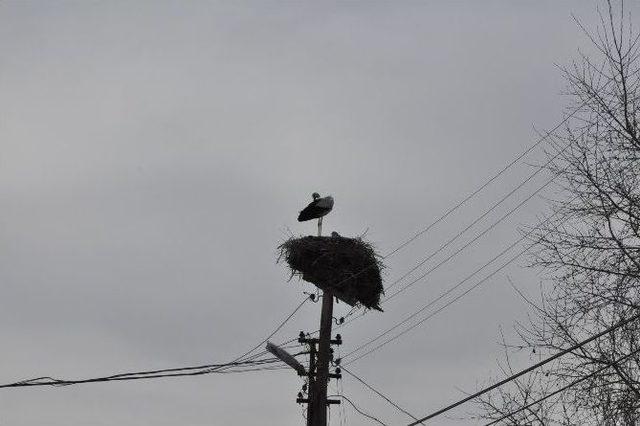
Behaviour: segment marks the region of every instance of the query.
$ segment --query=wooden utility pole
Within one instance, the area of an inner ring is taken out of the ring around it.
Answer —
[[[328,290],[324,290],[323,294],[319,341],[319,346],[317,368],[317,373],[315,383],[314,397],[311,402],[314,419],[312,426],[326,426],[327,388],[329,377],[329,364],[331,360],[331,333],[333,318],[333,293]]]
[[[307,426],[326,426],[326,409],[328,405],[336,404],[340,404],[341,400],[327,400],[327,384],[330,379],[342,379],[341,370],[337,367],[334,373],[329,373],[329,365],[332,360],[332,356],[331,345],[342,345],[342,339],[340,335],[336,335],[336,339],[329,339],[327,346],[326,357],[321,357],[316,345],[323,347],[321,343],[323,335],[318,338],[305,337],[305,333],[301,331],[299,337],[298,342],[302,344],[308,344],[310,357],[309,367],[306,376],[308,376],[308,389],[307,398],[303,398],[303,392],[299,393],[296,402],[307,404]],[[330,329],[327,335],[330,336]]]
[[[314,408],[312,402],[315,398],[315,381],[316,363],[316,359],[317,353],[315,349],[315,343],[312,342],[310,352],[309,374],[308,389],[308,395],[307,426],[313,426],[314,418]]]

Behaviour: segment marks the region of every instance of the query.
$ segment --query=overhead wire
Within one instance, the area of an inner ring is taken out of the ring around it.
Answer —
[[[265,338],[256,345],[250,349],[242,355],[236,358],[233,362],[241,360],[263,345],[283,328],[286,323],[300,310],[305,303],[311,300],[311,296],[307,296],[275,329]]]
[[[270,339],[278,333],[284,326],[303,306],[307,302],[311,300],[311,296],[307,296],[302,301],[267,337],[262,340],[256,345],[243,354],[231,361],[233,363],[244,359],[250,354],[263,345]],[[263,355],[265,355],[269,351],[263,351],[259,353],[252,356],[247,359],[251,360]]]
[[[507,252],[512,249],[526,238],[536,229],[552,218],[556,213],[545,220],[532,229],[497,255],[491,259],[455,285],[427,304],[395,325],[374,338],[362,344],[344,356],[348,357],[373,343],[409,321],[448,295]],[[534,192],[473,238],[450,255],[388,297],[385,301],[390,299],[407,289],[424,278],[454,257],[467,247],[472,244],[512,214],[554,181],[557,176],[553,176]],[[395,340],[414,328],[420,325],[463,297],[483,283],[491,277],[514,261],[528,250],[528,248],[517,255],[489,276],[482,280],[435,312],[425,318],[402,332],[398,335],[377,346],[372,350],[350,361],[354,362]],[[537,172],[541,170],[566,151],[569,145],[567,145],[556,153],[547,163],[536,171]],[[504,198],[497,203],[503,202]],[[506,196],[515,192],[513,191]],[[534,175],[530,175],[529,179]],[[516,189],[522,186],[521,184]]]
[[[469,230],[493,211],[505,201],[529,182],[534,178],[549,165],[568,148],[568,145],[552,157],[544,164],[536,168],[527,178],[522,181],[485,211],[462,230],[442,245],[435,251],[426,257],[404,274],[393,282],[386,290],[388,290],[396,285],[435,256],[454,242]],[[395,294],[386,298],[385,301],[391,299]],[[517,206],[514,210],[516,210],[521,206]]]
[[[87,379],[71,380],[57,379],[50,377],[42,377],[1,385],[0,388],[8,388],[32,386],[63,386],[67,385],[113,381],[150,379],[154,378],[177,377],[204,375],[212,373],[232,373],[250,371],[258,371],[258,368],[248,369],[242,367],[249,366],[253,367],[267,364],[282,363],[277,358],[273,358],[258,360],[257,358],[266,354],[266,350],[245,360],[246,357],[271,338],[296,314],[309,299],[307,296],[268,336],[255,346],[248,351],[231,361],[226,363],[159,369],[122,373]],[[267,368],[260,368],[261,371]]]
[[[490,422],[485,424],[484,426],[490,426],[498,423],[501,421],[513,416],[538,404],[577,385],[582,382],[599,374],[619,363],[639,353],[640,351],[640,347],[630,353],[619,358],[617,360],[611,361],[606,365],[563,386],[533,401]]]
[[[529,248],[529,246],[512,257],[497,269],[479,281],[459,295],[449,301],[444,305],[428,315],[416,323],[402,331],[397,335],[385,341],[359,356],[350,360],[346,365],[348,365],[369,355],[401,337],[410,331],[421,325],[459,300],[504,269],[525,253]]]
[[[341,370],[345,372],[357,380],[366,387],[380,397],[386,401],[398,410],[404,414],[410,417],[414,420],[418,420],[419,419],[385,395],[380,392],[357,375],[343,366],[341,366]]]
[[[335,395],[330,395],[327,397],[338,397],[347,401],[354,409],[357,412],[363,416],[368,418],[383,426],[388,426],[388,425],[372,415],[369,414],[360,409],[352,400],[343,394],[337,394]]]
[[[589,337],[534,364],[497,382],[447,406],[429,414],[408,425],[414,426],[422,422],[443,414],[461,405],[514,380],[549,363],[582,347],[593,341],[622,327],[640,318],[640,312],[625,319],[620,321],[604,330]]]
[[[469,194],[457,204],[453,206],[426,227],[418,231],[411,237],[386,254],[380,257],[383,259],[390,257],[414,241],[419,237],[427,232],[462,206],[494,181],[506,171],[538,146],[572,118],[588,103],[586,101],[581,104],[573,108],[570,113],[566,114],[565,117],[552,128],[539,137],[535,143],[531,145],[515,158],[475,190]],[[351,279],[365,272],[375,265],[371,264],[354,275]],[[345,317],[348,317],[354,314],[358,307],[354,306]],[[338,283],[338,285],[347,280],[346,279]],[[603,88],[609,84],[608,81]]]
[[[412,273],[445,249],[454,242],[525,185],[568,149],[569,145],[567,145],[553,156],[544,164],[539,167],[509,192],[501,198],[482,214],[474,220],[460,232],[448,240],[437,249],[424,258],[413,267],[389,285],[385,290],[387,291],[395,286]],[[510,216],[551,183],[555,179],[553,178],[548,181],[540,188],[490,225],[461,247],[421,275],[387,297],[382,300],[381,304],[386,303],[418,282],[454,258],[460,253],[485,235]],[[349,313],[350,315],[357,309],[353,308]],[[349,322],[359,318],[354,316]]]
[[[498,219],[454,252],[439,262],[424,273],[411,281],[383,300],[381,304],[386,303],[417,283],[454,258],[464,250],[470,246],[492,230],[509,217],[554,181],[554,177],[545,183],[530,195],[504,214]],[[500,204],[532,178],[543,168],[540,168],[519,185],[463,230],[418,264],[388,287],[387,290],[397,284],[405,277],[432,258],[454,241]],[[360,317],[354,317],[343,325],[345,325]],[[552,158],[557,158],[566,148],[557,154]],[[353,308],[350,313],[355,312]]]
[[[510,168],[529,153],[537,147],[570,119],[579,112],[583,105],[580,105],[564,118],[550,130],[546,132],[543,136],[540,136],[536,142],[530,146],[475,190],[458,203],[449,209],[425,228],[421,230],[387,254],[383,257],[389,257],[402,249],[419,237],[431,229],[463,205],[488,186]]]
[[[534,232],[558,214],[558,211],[539,223],[512,243],[506,247],[499,253],[477,268],[471,273],[464,278],[416,311],[404,318],[404,319],[382,333],[357,347],[345,355],[346,358],[368,346],[390,333],[428,309],[460,287],[465,283],[497,260],[529,237]],[[523,255],[527,251],[534,245],[529,245],[526,249],[522,251],[493,274],[473,286],[476,287]]]
[[[374,348],[363,354],[358,356],[347,363],[347,365],[359,360],[369,355],[403,336],[410,331],[418,327],[461,299],[484,283],[511,264],[530,249],[530,247],[526,247],[500,266],[500,267],[452,299],[442,306],[411,326],[405,329],[395,336],[374,347]]]
[[[273,364],[281,362],[276,358],[259,361],[217,364],[221,367],[226,366],[237,367],[248,366],[253,368],[238,370],[224,370],[220,371],[212,370],[210,364],[207,369],[193,371],[173,372],[166,372],[171,371],[187,370],[191,368],[179,369],[172,369],[123,373],[106,376],[84,379],[59,379],[51,377],[41,377],[4,384],[0,384],[0,389],[24,387],[47,386],[66,386],[71,385],[93,383],[117,381],[143,380],[160,378],[177,377],[195,376],[216,373],[231,373],[277,369],[283,368],[281,367],[257,367],[257,366]]]
[[[429,275],[437,269],[452,259],[465,249],[485,235],[522,207],[525,204],[537,195],[554,181],[554,178],[550,179],[530,195],[515,206],[498,219],[468,242],[462,246],[452,254],[441,261],[424,273],[396,291],[383,301],[386,302],[391,299],[392,299]]]

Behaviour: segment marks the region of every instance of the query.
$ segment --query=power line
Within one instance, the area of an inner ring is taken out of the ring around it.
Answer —
[[[563,149],[559,151],[542,166],[537,169],[518,185],[498,201],[461,231],[417,264],[407,272],[393,282],[386,290],[390,289],[447,247],[471,228],[532,179],[541,171],[559,156],[565,152],[570,145],[566,145]],[[431,268],[426,272],[413,280],[403,287],[384,299],[381,303],[385,303],[415,284],[458,255],[458,254],[485,235],[520,208],[527,202],[555,180],[555,177],[548,181],[541,187],[532,194],[517,205],[468,242],[446,258]],[[348,315],[352,314],[355,310],[355,308],[350,311]],[[347,322],[353,322],[357,317]]]
[[[578,113],[588,102],[584,102],[577,106],[568,114],[555,126],[538,139],[534,144],[529,147],[483,184],[457,204],[452,207],[425,228],[419,231],[407,240],[382,257],[384,259],[389,257],[399,251],[419,237],[430,230],[434,226],[439,223],[489,185],[506,171],[550,136],[558,129]],[[354,277],[360,275],[374,265],[370,265],[354,275]],[[347,315],[347,317],[353,314],[358,309],[354,306]],[[553,157],[547,164],[569,147],[567,146],[560,152]],[[603,88],[609,84],[608,81]],[[345,280],[337,284],[342,284]],[[397,284],[393,282],[392,286]]]
[[[439,308],[416,323],[402,331],[397,335],[376,346],[367,352],[351,360],[346,364],[350,364],[362,358],[367,356],[390,343],[396,340],[413,329],[421,325],[441,312],[465,296],[504,269],[528,251],[535,244],[531,244],[504,263],[497,269],[481,280]],[[372,343],[397,328],[403,323],[405,323],[420,312],[428,308],[459,287],[465,282],[504,254],[527,237],[528,234],[522,237],[516,242],[509,246],[496,256],[449,289],[417,312],[411,315],[400,323],[373,339],[360,346],[346,355],[349,356]],[[537,226],[539,227],[558,213],[555,213]],[[529,234],[534,231],[532,229]]]
[[[427,309],[452,292],[495,261],[522,241],[526,237],[521,237],[521,238],[506,248],[500,253],[477,269],[455,285],[430,302],[395,325],[379,335],[354,349],[345,355],[345,357],[351,356],[352,354],[357,352],[373,343],[409,321]]]
[[[399,278],[394,281],[387,289],[388,290],[397,284],[425,263],[447,247],[499,206],[516,192],[524,186],[542,171],[567,149],[569,145],[567,145],[547,161],[544,165],[540,166],[525,179],[495,203],[493,205],[461,231],[421,261]],[[502,217],[498,223],[520,207],[524,202],[523,202],[505,216]],[[398,293],[396,293],[385,299],[385,301],[390,299]],[[532,197],[525,199],[525,203],[527,201]]]
[[[418,424],[422,421],[429,420],[480,396],[509,382],[547,364],[548,363],[569,353],[603,336],[640,318],[640,312],[609,327],[606,329],[580,342],[549,357],[502,380],[477,392],[419,419],[419,421],[412,423],[408,426],[414,426]]]
[[[484,236],[510,216],[532,198],[538,194],[546,187],[553,182],[554,178],[552,178],[539,188],[532,194],[502,216],[453,253],[435,265],[424,273],[407,284],[383,300],[381,304],[384,304],[406,290],[432,273],[440,267],[451,260],[468,247]],[[408,273],[416,269],[430,259],[442,249],[463,233],[459,233],[457,236],[450,240],[443,246],[421,262]],[[519,240],[499,255],[480,268],[482,269],[506,252],[513,246],[525,238],[520,238]],[[463,282],[469,279],[479,271],[479,270],[454,287],[459,287]],[[348,321],[345,325],[359,318],[355,317]],[[406,274],[398,280],[393,283],[390,287],[399,282]],[[440,296],[436,301],[442,298]],[[468,226],[465,230],[470,228]]]
[[[403,320],[381,334],[359,346],[346,355],[347,357],[378,340],[407,322],[445,297],[510,250],[526,238],[535,230],[558,214],[556,213],[543,221],[505,249],[500,253],[481,266],[454,286]],[[391,295],[387,300],[395,296],[421,280],[448,261],[492,229],[540,192],[547,186],[555,180],[554,176],[528,197],[513,208],[483,231],[452,254],[437,264],[425,273]],[[436,311],[394,337],[377,346],[366,353],[350,361],[350,363],[368,355],[378,349],[395,340],[434,316],[473,290],[517,259],[528,250],[531,246],[521,252],[504,264],[497,270],[452,300]],[[551,161],[564,152],[567,148],[566,146],[554,156]]]
[[[208,365],[207,368],[195,371],[175,372],[182,370],[190,370],[195,367],[189,367],[177,369],[171,369],[123,373],[86,379],[69,380],[65,379],[58,379],[51,377],[42,377],[5,384],[0,385],[0,389],[7,388],[45,386],[66,386],[70,385],[116,381],[142,380],[159,378],[178,377],[195,376],[216,373],[229,373],[236,372],[257,371],[274,368],[273,367],[257,368],[242,370],[217,371],[211,367],[242,367],[244,366],[253,367],[280,363],[277,357],[258,361],[228,363],[213,365]],[[277,367],[278,369],[285,367]]]
[[[95,378],[75,380],[63,380],[50,377],[42,377],[1,385],[0,388],[8,388],[34,386],[64,386],[68,385],[100,382],[130,380],[136,380],[156,378],[175,377],[194,376],[215,373],[254,371],[258,371],[260,369],[250,369],[238,370],[238,368],[248,366],[258,366],[266,364],[280,363],[278,359],[272,358],[260,360],[254,360],[267,352],[257,354],[242,362],[242,360],[276,334],[302,307],[309,300],[308,296],[277,326],[275,330],[259,343],[248,351],[228,363],[214,364],[150,370],[117,374]]]
[[[383,426],[388,426],[388,425],[377,418],[371,415],[366,413],[359,408],[358,407],[351,399],[347,397],[343,394],[337,394],[335,395],[330,395],[327,397],[337,397],[341,398],[345,400],[360,414],[374,421]]]
[[[312,296],[308,296],[273,330],[270,334],[256,345],[246,352],[233,360],[232,363],[242,360],[254,351],[263,345],[283,328],[286,323],[298,312],[307,301],[311,300]],[[263,351],[250,357],[246,360],[252,360],[267,353],[267,351]],[[284,344],[290,343],[292,340]]]
[[[350,371],[343,366],[342,365],[341,369],[357,380],[369,389],[389,403],[397,409],[410,417],[415,420],[419,420],[417,418],[405,409],[400,406],[389,398],[376,389],[374,388],[354,373]]]
[[[447,296],[494,262],[527,238],[536,230],[549,221],[559,213],[557,212],[540,222],[536,227],[531,229],[525,234],[504,249],[499,253],[464,278],[455,285],[451,287],[434,299],[395,325],[379,335],[354,349],[345,356],[347,357],[378,340],[409,321]],[[507,263],[507,265],[511,263],[531,247],[530,245],[527,249]],[[486,281],[490,277],[486,277],[482,282]],[[478,282],[473,288],[477,287],[479,284]],[[504,264],[503,268],[507,266]]]
[[[500,266],[500,267],[442,306],[416,323],[401,332],[395,336],[385,341],[359,356],[349,361],[346,365],[351,364],[369,355],[401,337],[405,334],[432,318],[465,296],[504,269],[528,251],[534,245],[529,245]],[[478,273],[525,239],[526,235],[515,242],[506,248],[500,253],[459,282],[422,308],[399,323],[374,338],[359,346],[344,356],[348,357],[386,335],[408,321],[452,292]]]
[[[507,414],[484,425],[485,426],[491,426],[505,419],[513,416],[558,394],[563,392],[572,387],[602,372],[640,352],[640,347],[630,353],[617,359],[617,360],[609,362],[610,363],[594,371],[587,375],[581,377],[558,389],[542,397]]]
[[[490,231],[520,208],[543,190],[556,179],[552,178],[540,187],[529,196],[522,201],[479,234],[448,257],[440,262],[423,274],[416,278],[406,285],[386,298],[384,302],[388,301],[409,288],[430,274],[438,268],[450,260]]]
[[[270,339],[279,331],[283,328],[286,323],[299,311],[306,302],[310,300],[311,296],[304,299],[276,328],[274,331],[252,348],[231,362],[239,361],[260,347],[264,344]]]
[[[554,127],[543,135],[538,140],[505,166],[488,180],[461,201],[448,210],[437,219],[425,228],[419,231],[413,236],[383,257],[389,257],[399,251],[403,248],[428,231],[447,217],[488,186],[506,171],[544,141],[576,114],[577,114],[584,105],[581,105],[569,114]]]
[[[361,355],[349,361],[347,365],[367,356],[399,338],[413,329],[419,326],[439,313],[463,297],[482,284],[512,263],[529,249],[529,246],[508,260],[496,270],[450,301],[415,324],[407,328],[397,335],[387,340]]]

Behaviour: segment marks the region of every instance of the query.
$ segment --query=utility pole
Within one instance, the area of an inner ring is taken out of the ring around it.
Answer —
[[[315,420],[312,426],[326,426],[327,387],[329,378],[329,363],[332,357],[330,343],[333,318],[333,293],[328,290],[324,290],[323,294],[320,327],[319,347],[318,358],[317,374],[315,382],[315,397],[312,403],[312,409]]]
[[[340,334],[336,335],[336,339],[330,339],[332,317],[330,315],[329,320],[329,327],[326,333],[329,341],[323,342],[323,335],[321,330],[320,338],[309,338],[305,337],[305,333],[301,331],[297,342],[309,345],[310,362],[307,374],[308,378],[308,397],[304,398],[302,393],[299,393],[296,402],[301,403],[306,403],[308,407],[307,412],[307,426],[326,426],[326,409],[328,405],[336,404],[340,404],[341,400],[327,400],[327,387],[329,379],[342,379],[340,368],[336,368],[335,373],[330,373],[329,369],[329,365],[333,358],[331,345],[342,345],[342,339]],[[316,344],[322,349],[326,344],[326,356],[320,351],[316,350]]]
[[[324,288],[323,293],[320,326],[318,358],[315,385],[314,397],[311,402],[314,421],[311,426],[326,426],[327,389],[329,377],[329,363],[332,357],[331,350],[331,334],[333,318],[333,291]],[[318,220],[318,236],[320,237],[322,233],[322,216]]]
[[[306,426],[314,426],[314,404],[312,403],[315,399],[315,389],[316,367],[316,355],[317,357],[316,344],[318,343],[318,339],[310,338],[305,338],[305,334],[301,330],[299,337],[298,342],[302,344],[309,344],[310,349],[309,350],[310,357],[309,366],[307,374],[308,378],[307,388],[302,390],[308,390],[308,397],[304,399],[302,393],[298,393],[297,403],[306,403],[307,405]]]

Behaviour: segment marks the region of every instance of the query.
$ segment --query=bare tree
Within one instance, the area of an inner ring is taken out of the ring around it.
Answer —
[[[560,154],[550,168],[559,186],[558,195],[551,201],[553,216],[533,233],[534,251],[531,258],[531,265],[542,268],[547,284],[543,288],[540,302],[535,303],[527,299],[532,309],[530,322],[516,326],[520,340],[517,346],[505,345],[506,357],[503,367],[505,374],[512,371],[510,361],[514,351],[527,349],[534,358],[566,348],[635,314],[640,306],[640,132],[638,125],[640,110],[640,66],[639,37],[621,3],[614,5],[608,0],[598,28],[592,33],[575,19],[595,48],[596,56],[580,53],[578,60],[563,70],[572,104],[570,108],[572,115],[563,131],[555,135],[551,155]],[[479,400],[482,420],[494,420],[515,412],[503,420],[501,424],[522,425],[534,424],[553,425],[640,425],[640,351],[640,324],[633,322],[560,359],[547,368]],[[556,395],[553,391],[573,383],[578,378],[586,379]],[[532,403],[546,397],[542,403]]]

